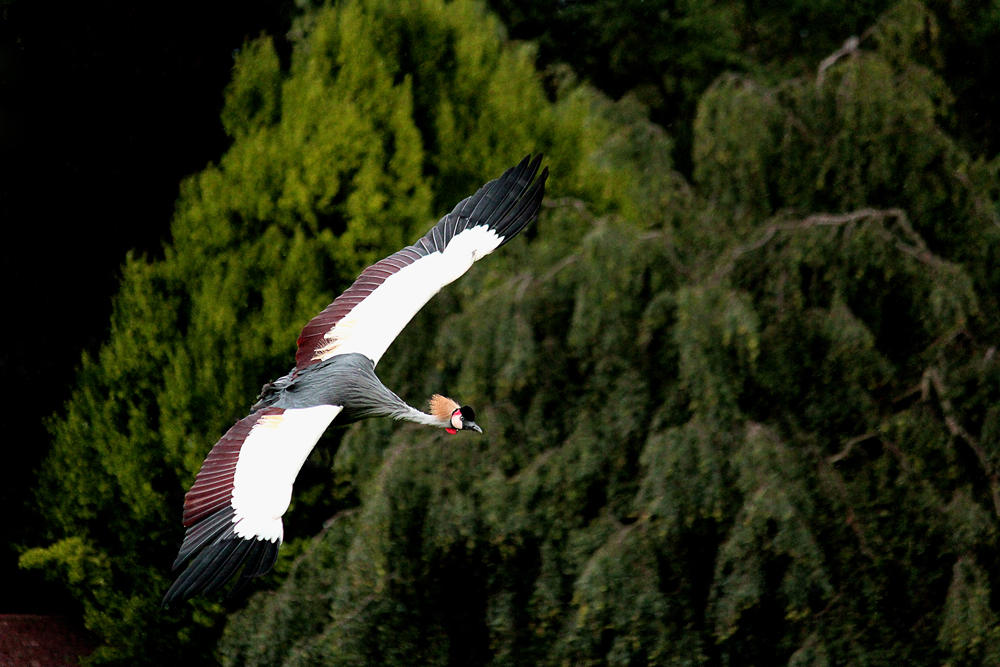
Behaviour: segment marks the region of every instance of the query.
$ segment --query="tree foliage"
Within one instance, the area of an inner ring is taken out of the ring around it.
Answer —
[[[675,140],[677,168],[687,176],[691,169],[692,123],[700,96],[718,76],[730,71],[749,75],[768,85],[813,71],[818,63],[854,36],[865,42],[873,35],[872,25],[896,4],[891,0],[776,0],[725,2],[714,0],[595,0],[543,3],[526,0],[490,0],[491,4],[517,38],[538,41],[542,67],[565,63],[615,99],[630,93],[649,104],[653,120],[668,128]],[[939,35],[925,52],[910,55],[936,61],[938,72],[958,99],[942,122],[955,130],[969,152],[995,156],[1000,148],[1000,126],[995,122],[998,88],[984,83],[992,78],[1000,55],[995,37],[1000,29],[1000,8],[991,0],[960,3],[930,0],[926,4],[935,27],[940,26]]]
[[[639,216],[596,214],[577,199],[553,197],[530,244],[511,244],[505,256],[455,287],[458,312],[419,318],[409,336],[434,345],[397,348],[380,366],[383,375],[412,394],[444,385],[483,410],[484,438],[467,443],[425,430],[375,422],[353,426],[337,450],[333,467],[358,504],[333,516],[277,591],[256,594],[230,621],[219,652],[228,665],[409,664],[790,664],[982,664],[996,661],[997,521],[1000,503],[995,453],[1000,374],[997,346],[998,163],[971,158],[941,128],[950,95],[939,76],[921,60],[921,44],[934,39],[935,19],[921,5],[907,1],[879,18],[868,46],[853,50],[816,75],[770,82],[739,75],[721,77],[702,95],[694,124],[693,183],[664,170],[670,143],[626,103],[616,108],[621,128],[594,157],[632,168]]]
[[[527,151],[546,150],[553,173],[546,209],[532,229],[429,303],[379,364],[382,380],[412,402],[442,390],[477,408],[486,435],[473,439],[375,419],[324,440],[303,472],[287,522],[292,540],[271,584],[230,617],[217,654],[224,665],[431,664],[977,665],[999,662],[1000,369],[1000,160],[978,157],[948,131],[954,97],[942,73],[938,16],[914,0],[873,13],[864,40],[806,68],[741,68],[691,87],[690,179],[674,168],[674,138],[651,122],[638,93],[611,105],[560,72],[553,102],[538,81],[530,48],[504,42],[497,21],[470,2],[365,0],[307,11],[299,21],[292,65],[284,72],[266,37],[245,46],[237,63],[222,119],[234,143],[222,160],[184,184],[164,261],[128,260],[108,342],[97,359],[84,361],[77,392],[52,427],[55,441],[41,496],[51,521],[53,544],[25,553],[22,562],[58,573],[84,604],[88,624],[106,639],[99,661],[150,662],[207,656],[224,609],[207,599],[161,614],[181,495],[217,435],[243,414],[257,385],[286,369],[297,329],[365,264],[412,239],[450,205]],[[689,3],[686,10],[723,22],[736,19],[710,3]],[[698,46],[715,54],[725,34]]]
[[[260,385],[288,370],[298,331],[369,263],[411,242],[461,197],[529,152],[545,151],[565,193],[601,200],[614,209],[613,179],[593,177],[602,171],[581,159],[607,130],[592,93],[571,90],[555,104],[545,97],[528,47],[502,41],[498,22],[473,2],[382,2],[375,0],[306,12],[297,24],[298,36],[289,71],[283,71],[269,37],[245,44],[236,63],[221,119],[233,142],[221,161],[183,182],[163,260],[128,257],[107,341],[96,358],[83,358],[76,390],[60,416],[52,420],[53,448],[42,473],[39,494],[52,542],[22,555],[24,567],[43,567],[66,584],[83,607],[86,625],[104,641],[92,660],[102,663],[142,664],[208,657],[225,608],[208,599],[165,612],[159,609],[181,533],[179,518],[183,495],[212,444],[236,420],[245,415]],[[337,506],[321,450],[300,479],[296,502],[304,524],[290,527],[289,536],[308,534]]]

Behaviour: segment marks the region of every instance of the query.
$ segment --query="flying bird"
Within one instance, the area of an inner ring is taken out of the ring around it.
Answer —
[[[453,435],[462,430],[480,431],[473,409],[441,395],[431,397],[428,414],[408,405],[380,381],[373,370],[387,348],[422,306],[443,287],[460,277],[477,261],[507,242],[537,217],[549,169],[544,169],[536,180],[542,156],[526,158],[464,200],[415,243],[365,269],[354,283],[304,327],[298,339],[294,367],[288,374],[264,386],[250,414],[232,426],[211,450],[184,499],[183,523],[186,530],[173,570],[192,560],[166,593],[164,607],[200,594],[213,594],[243,567],[230,595],[243,587],[250,578],[266,574],[274,564],[283,536],[282,516],[289,506],[294,480],[317,441],[330,424],[345,424],[371,417],[388,417],[440,428]]]

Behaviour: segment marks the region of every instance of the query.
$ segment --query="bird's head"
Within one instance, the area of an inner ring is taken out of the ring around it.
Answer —
[[[451,399],[440,395],[434,395],[430,402],[431,414],[437,418],[448,433],[455,434],[460,430],[470,430],[482,433],[482,429],[475,423],[475,412],[470,406],[459,407],[458,403]]]
[[[459,430],[471,430],[482,433],[482,429],[474,422],[475,414],[473,409],[468,406],[463,406],[454,411],[450,418],[450,427],[446,427],[446,431],[454,435]]]

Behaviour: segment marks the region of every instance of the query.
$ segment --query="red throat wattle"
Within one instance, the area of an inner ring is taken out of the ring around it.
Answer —
[[[445,429],[448,433],[453,435],[457,434],[457,430],[451,427],[446,427]]]

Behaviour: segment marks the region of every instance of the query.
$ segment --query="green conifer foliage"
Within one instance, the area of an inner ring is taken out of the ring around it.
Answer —
[[[555,104],[545,97],[528,48],[504,42],[498,22],[474,2],[415,1],[403,3],[372,0],[307,11],[296,24],[298,35],[289,71],[283,71],[268,37],[245,44],[236,62],[221,121],[234,142],[221,160],[182,184],[168,244],[159,259],[128,257],[106,344],[95,358],[83,358],[78,385],[62,414],[52,420],[53,447],[42,474],[39,498],[49,522],[51,543],[23,553],[22,566],[44,568],[70,588],[82,606],[86,625],[104,641],[91,661],[120,664],[175,664],[209,658],[225,608],[216,601],[202,599],[165,611],[159,609],[181,534],[181,500],[209,449],[233,422],[245,415],[261,384],[288,371],[298,331],[368,264],[411,242],[461,197],[529,152],[546,151],[564,193],[602,202],[605,209],[628,208],[599,167],[584,160],[607,133],[610,121],[597,114],[598,100],[585,90],[570,90]],[[322,461],[341,436],[333,434],[300,476],[295,500],[302,523],[288,528],[290,538],[315,528],[339,507],[353,508],[355,490],[344,483],[339,493]],[[300,603],[259,631],[304,623],[319,632],[326,615],[327,592],[310,605]],[[357,516],[337,523],[328,535],[340,534],[346,546],[353,525],[370,525],[372,514],[354,510]],[[372,554],[388,548],[392,535],[385,532]],[[354,464],[370,464],[371,452],[360,452]],[[402,521],[383,524],[386,530],[410,528]],[[365,556],[346,554],[344,562],[354,563]],[[294,542],[283,553],[297,553]]]
[[[940,127],[950,98],[923,49],[937,38],[934,18],[917,2],[903,2],[882,17],[866,42],[813,75],[777,83],[736,76],[721,77],[702,97],[694,127],[694,184],[668,171],[670,142],[640,120],[629,100],[604,114],[618,125],[595,157],[629,174],[632,207],[610,214],[607,204],[553,194],[529,242],[510,243],[486,268],[469,274],[421,314],[401,340],[380,363],[380,374],[408,397],[444,388],[481,411],[482,438],[468,438],[376,421],[353,426],[341,442],[332,465],[354,509],[337,515],[294,564],[291,577],[278,591],[257,593],[247,608],[232,616],[218,651],[225,665],[431,664],[558,665],[974,665],[997,661],[997,617],[1000,399],[998,161],[973,160]]]

